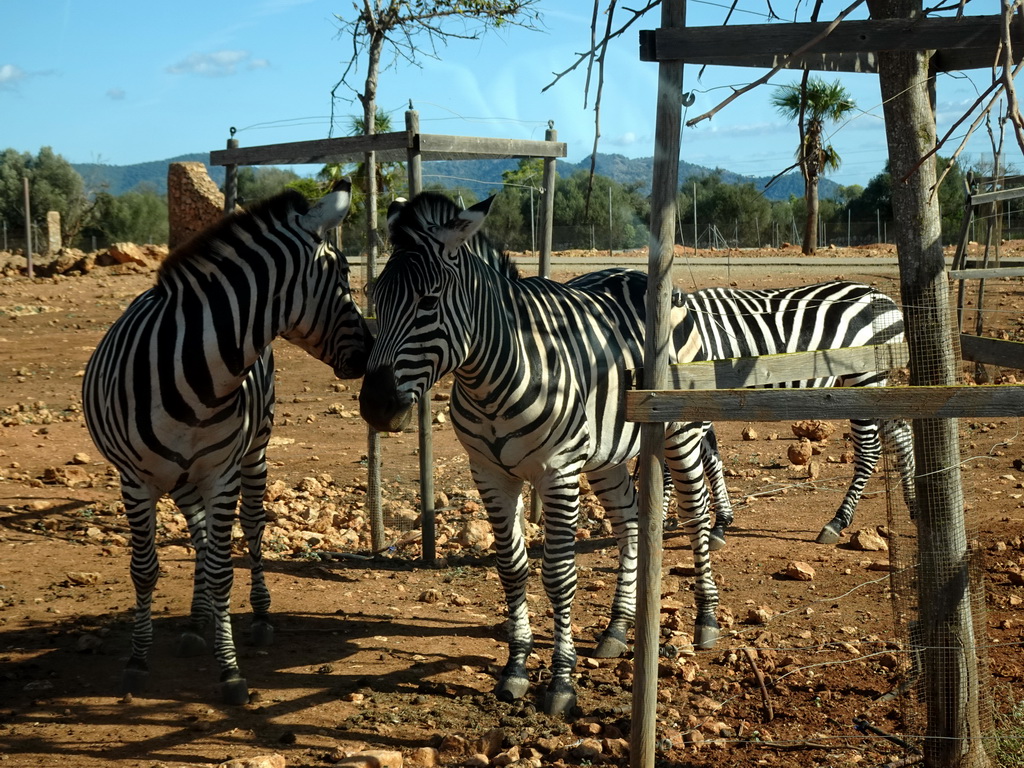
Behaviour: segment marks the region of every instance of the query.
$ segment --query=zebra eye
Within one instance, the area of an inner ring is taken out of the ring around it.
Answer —
[[[418,311],[425,312],[430,312],[435,311],[438,303],[439,297],[435,295],[425,295],[420,298],[417,304]]]

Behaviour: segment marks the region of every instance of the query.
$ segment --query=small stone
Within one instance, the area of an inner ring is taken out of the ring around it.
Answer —
[[[808,464],[813,455],[813,447],[808,439],[804,438],[797,443],[790,445],[787,451],[788,458],[791,464],[802,466]]]
[[[853,549],[861,551],[888,551],[888,543],[875,530],[867,529],[859,529],[851,536],[850,545]]]
[[[800,561],[792,561],[786,566],[785,573],[787,578],[799,581],[812,581],[815,575],[815,571],[813,567],[807,563]]]
[[[744,441],[752,441],[757,440],[758,436],[757,431],[748,425],[749,426],[745,426],[741,432],[741,436]]]
[[[100,581],[100,574],[95,572],[83,572],[73,571],[66,574],[67,581],[72,585],[81,586],[95,585]]]
[[[83,465],[91,463],[91,458],[88,453],[80,452],[75,454],[72,458],[70,463],[76,465]]]
[[[252,757],[232,759],[219,764],[216,768],[285,768],[286,764],[285,758],[279,754],[272,754]]]
[[[827,421],[817,420],[802,420],[790,425],[794,435],[799,438],[804,438],[816,442],[820,442],[831,436],[835,431],[836,427]]]

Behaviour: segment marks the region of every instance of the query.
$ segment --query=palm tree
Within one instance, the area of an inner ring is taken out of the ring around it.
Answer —
[[[838,122],[856,107],[849,93],[839,81],[828,83],[819,78],[806,76],[801,84],[778,86],[771,96],[772,105],[784,118],[797,121],[800,132],[800,142],[796,156],[805,184],[805,199],[807,212],[802,249],[804,254],[813,254],[817,246],[818,210],[818,179],[824,170],[837,170],[841,162],[839,155],[832,146],[824,143],[825,124]]]

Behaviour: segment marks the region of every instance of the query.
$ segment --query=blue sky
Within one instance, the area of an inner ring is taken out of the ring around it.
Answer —
[[[352,0],[266,0],[156,3],[90,2],[83,0],[0,1],[0,27],[6,31],[0,53],[0,145],[33,154],[46,145],[72,162],[128,164],[223,148],[233,125],[242,146],[323,138],[329,135],[330,93],[351,54],[351,40],[340,36],[335,14],[352,13]],[[378,101],[399,129],[410,98],[419,112],[424,133],[542,139],[551,119],[573,162],[590,155],[594,133],[593,99],[584,107],[584,67],[541,92],[590,45],[590,3],[583,0],[542,0],[543,26],[538,32],[511,28],[487,34],[477,41],[452,40],[437,60],[424,55],[419,69],[404,62],[382,74]],[[681,155],[686,161],[749,175],[772,175],[792,163],[796,129],[770,109],[771,86],[793,82],[799,75],[784,72],[693,129],[684,129]],[[657,27],[657,10],[613,42],[608,58],[599,151],[635,157],[652,156],[657,65],[638,61],[637,29]],[[865,184],[884,167],[886,150],[877,77],[847,74],[841,78],[862,111],[830,136],[844,163],[831,178],[841,184]],[[686,67],[683,86],[697,98],[685,117],[708,111],[728,95],[730,89],[762,76],[762,69],[708,68],[699,80],[696,67]],[[937,87],[939,134],[972,102],[990,75],[977,69],[957,77],[941,76]],[[688,25],[720,25],[729,4],[689,1]],[[764,24],[767,4],[762,0],[743,0],[731,23]],[[362,111],[343,86],[334,136],[348,134],[350,116]],[[983,128],[969,148],[968,161],[988,158],[991,146]],[[846,3],[826,2],[823,18],[838,12]],[[775,0],[776,12],[792,13],[796,3],[783,7]],[[1020,155],[1007,135],[1011,163]],[[365,68],[352,81],[360,86]]]

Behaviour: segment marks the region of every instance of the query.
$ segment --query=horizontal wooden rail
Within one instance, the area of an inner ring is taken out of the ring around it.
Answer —
[[[1024,343],[965,334],[961,334],[960,339],[962,356],[965,361],[994,365],[1007,368],[1024,369]]]
[[[821,418],[840,419],[942,418],[1024,416],[1024,386],[1001,386],[903,387],[872,388],[868,387],[806,389],[748,389],[669,391],[634,390],[625,394],[625,416],[628,421],[647,423],[678,421],[773,421]]]
[[[669,385],[676,390],[707,389],[733,389],[758,386],[766,386],[812,379],[855,374],[874,371],[889,371],[906,365],[909,356],[905,342],[879,345],[807,352],[788,353],[685,363],[669,366]]]
[[[558,158],[567,156],[567,145],[563,142],[533,140],[418,134],[412,137],[405,131],[362,136],[343,137],[210,151],[210,165],[289,165],[360,162],[368,151],[377,152],[379,162],[407,162],[409,148],[418,149],[422,160],[497,158],[495,157],[527,157]]]
[[[948,273],[950,279],[972,279],[995,278],[1018,277],[1024,277],[1024,267],[1000,267],[998,268],[970,268],[958,270],[950,270]]]

